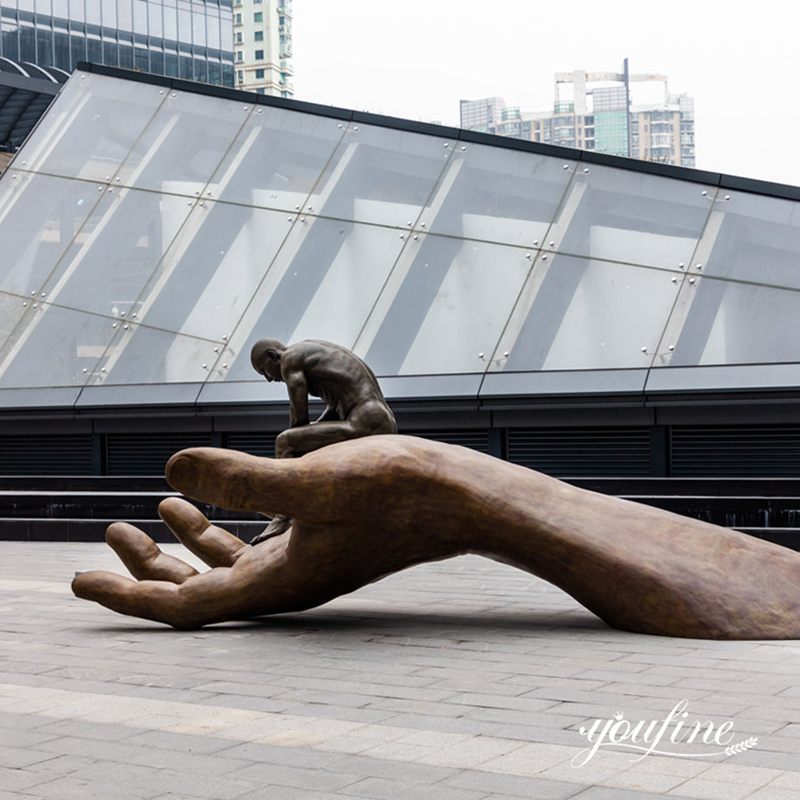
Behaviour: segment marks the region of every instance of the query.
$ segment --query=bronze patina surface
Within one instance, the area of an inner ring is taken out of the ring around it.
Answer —
[[[376,377],[367,364],[345,347],[322,340],[305,340],[288,346],[275,339],[261,339],[251,349],[251,363],[254,369],[268,381],[285,382],[289,396],[289,428],[277,437],[275,445],[277,458],[298,457],[330,444],[369,435],[397,433],[395,417],[385,400]],[[257,544],[288,529],[292,519],[278,513],[263,531],[252,539],[250,544]],[[310,422],[308,396],[320,397],[327,407],[316,421]]]
[[[332,444],[296,459],[265,459],[223,449],[195,448],[179,452],[168,461],[167,478],[174,487],[190,497],[230,509],[287,515],[293,522],[288,530],[252,547],[211,523],[190,503],[174,497],[161,502],[160,514],[179,540],[212,568],[201,575],[183,561],[163,553],[148,536],[131,525],[116,522],[106,537],[134,577],[99,571],[81,574],[72,582],[75,594],[123,613],[186,629],[218,622],[311,608],[415,564],[473,552],[526,570],[562,588],[611,626],[628,631],[678,637],[728,639],[800,639],[800,553],[740,533],[650,507],[576,488],[545,475],[457,446],[397,435],[378,435]]]

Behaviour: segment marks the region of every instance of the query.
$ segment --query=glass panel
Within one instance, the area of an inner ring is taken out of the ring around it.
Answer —
[[[143,189],[195,196],[202,192],[224,156],[239,130],[250,114],[250,106],[239,102],[202,95],[172,91],[168,93],[167,99],[133,149],[117,177],[123,184]]]
[[[140,319],[148,325],[218,340],[229,335],[242,315],[290,228],[285,214],[213,202],[205,207],[196,207],[157,272],[152,276],[139,301]]]
[[[46,285],[48,301],[75,308],[120,318],[138,316],[140,309],[137,300],[141,291],[189,214],[190,209],[185,198],[116,188],[103,191],[103,198],[76,239],[69,258],[64,259]]]
[[[25,169],[99,181],[108,181],[122,162],[163,99],[157,86],[91,74],[75,73],[17,156],[17,165]]]
[[[615,168],[590,165],[579,168],[565,196],[553,228],[547,238],[558,251],[575,255],[675,269],[681,264],[689,262],[712,205],[716,189],[697,184]]]
[[[2,232],[2,260],[0,264],[0,289],[24,294],[39,293],[45,280],[59,261],[101,196],[95,184],[13,171],[0,184],[0,228]]]
[[[351,220],[403,227],[415,220],[427,202],[451,151],[445,139],[373,126],[351,124],[308,202],[316,213]]]
[[[287,343],[307,338],[321,338],[352,347],[404,243],[396,230],[332,220],[307,218],[305,223],[297,222],[255,295],[252,303],[230,341],[233,362],[227,380],[260,380],[250,366],[249,353],[253,343],[263,337],[277,338]]]
[[[24,315],[29,304],[29,301],[19,296],[10,295],[0,292],[0,350],[1,350],[7,338],[12,332],[19,321]]]
[[[430,231],[470,238],[529,246],[539,245],[543,242],[549,226],[555,216],[563,193],[572,176],[575,164],[530,153],[473,144],[459,144],[435,194],[422,216],[421,221]]]
[[[217,357],[214,348],[220,344],[142,326],[126,324],[120,326],[117,337],[105,353],[91,382],[91,386],[106,385],[193,382],[199,383],[207,379]]]
[[[710,251],[702,270],[714,276],[767,283],[800,289],[800,203],[786,200],[744,193],[726,194],[722,189],[701,243],[701,249]]]
[[[367,350],[366,336],[361,338],[357,351],[366,350],[366,360],[379,375],[483,372],[531,266],[525,250],[445,237],[422,235],[412,241],[386,288],[373,316],[379,327]]]
[[[0,352],[0,387],[81,386],[91,375],[96,363],[114,333],[112,320],[47,304],[36,303],[28,306],[26,315]]]
[[[258,206],[293,210],[303,204],[343,134],[338,120],[274,108],[259,107],[249,118],[216,173],[209,188],[214,196],[224,200]]]
[[[563,256],[544,256],[538,260],[500,343],[489,370],[550,370],[649,367],[684,274],[672,275],[668,272],[616,263]]]
[[[697,278],[694,284],[684,284],[679,301],[672,316],[662,347],[671,356],[658,359],[655,366],[670,365],[675,366],[754,363],[800,362],[800,326],[797,321],[800,311],[800,292],[708,278]]]

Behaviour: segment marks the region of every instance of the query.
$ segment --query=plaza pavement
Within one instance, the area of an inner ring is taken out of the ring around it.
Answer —
[[[72,597],[68,584],[75,569],[118,568],[114,555],[104,545],[0,542],[0,798],[203,799],[338,800],[500,800],[504,798],[606,800],[663,797],[732,800],[800,800],[800,642],[713,642],[641,636],[612,631],[560,591],[520,571],[472,556],[425,566],[392,577],[313,611],[270,619],[261,624],[229,624],[193,632],[179,632],[151,623],[128,619]],[[605,747],[584,767],[571,767],[571,759],[588,744],[577,729],[621,711],[629,721],[661,718],[683,698],[694,718],[733,722],[737,740],[758,736],[758,745],[732,756],[682,758],[651,755],[634,764],[633,753]]]

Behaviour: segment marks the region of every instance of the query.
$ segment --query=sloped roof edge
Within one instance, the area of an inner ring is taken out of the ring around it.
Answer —
[[[77,70],[112,77],[164,86],[173,89],[306,113],[474,143],[597,164],[633,171],[768,196],[800,201],[800,186],[767,181],[722,173],[641,160],[511,138],[429,123],[278,97],[136,71],[79,61]]]

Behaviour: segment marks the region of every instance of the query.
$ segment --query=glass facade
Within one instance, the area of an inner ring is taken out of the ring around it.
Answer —
[[[80,60],[220,85],[233,86],[232,19],[232,0],[0,0],[0,57],[73,71]]]
[[[0,406],[19,402],[19,391],[49,392],[54,404],[84,406],[123,403],[234,403],[273,396],[251,369],[248,350],[258,338],[324,338],[349,346],[372,365],[391,397],[423,396],[434,384],[449,396],[580,393],[631,394],[691,385],[693,390],[752,387],[753,365],[777,369],[800,363],[800,271],[800,203],[705,183],[578,161],[262,104],[253,104],[100,75],[75,73],[0,181]]]

